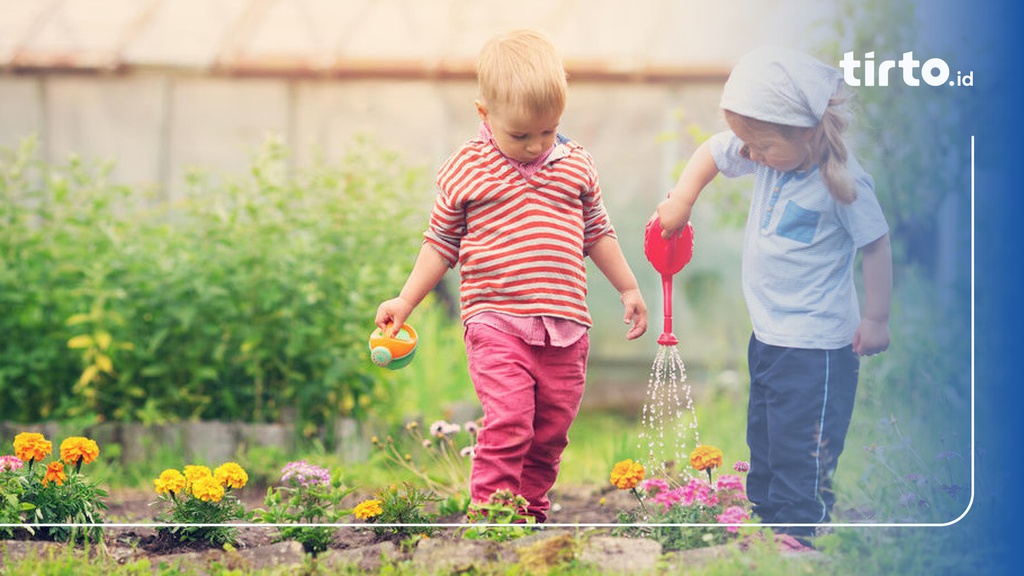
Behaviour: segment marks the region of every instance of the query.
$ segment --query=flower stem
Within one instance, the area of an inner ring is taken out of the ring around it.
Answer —
[[[645,519],[651,517],[641,497],[637,491],[635,487],[631,489],[631,491],[637,499],[645,515]]]

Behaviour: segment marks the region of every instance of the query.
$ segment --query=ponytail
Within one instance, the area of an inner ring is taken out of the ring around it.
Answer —
[[[849,124],[845,95],[838,93],[831,98],[819,124],[815,129],[817,132],[812,140],[813,151],[818,157],[822,178],[833,197],[840,203],[849,204],[856,200],[857,194],[855,184],[847,169],[849,153],[844,137],[844,133]]]

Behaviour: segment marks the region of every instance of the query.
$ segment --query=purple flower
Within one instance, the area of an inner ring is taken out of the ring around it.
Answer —
[[[741,473],[745,473],[750,470],[750,466],[749,462],[745,461],[738,461],[734,463],[733,469],[737,472]]]
[[[912,492],[906,492],[900,494],[899,500],[900,504],[909,507],[917,502],[917,496]]]
[[[904,476],[907,481],[916,483],[919,486],[925,486],[928,481],[926,477],[920,474],[911,473]]]
[[[282,470],[281,482],[296,487],[306,488],[317,485],[330,486],[331,482],[330,473],[328,469],[310,464],[304,460],[287,463]]]

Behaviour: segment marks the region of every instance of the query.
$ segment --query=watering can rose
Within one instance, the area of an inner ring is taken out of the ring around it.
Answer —
[[[610,478],[611,483],[621,490],[630,490],[635,488],[644,477],[645,471],[642,465],[630,459],[626,459],[615,464],[611,473]]]

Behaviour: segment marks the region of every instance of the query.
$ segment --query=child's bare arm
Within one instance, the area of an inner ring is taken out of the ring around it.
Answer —
[[[448,270],[448,265],[440,253],[428,244],[424,244],[421,249],[413,268],[398,297],[382,302],[377,311],[375,319],[376,325],[386,332],[385,336],[392,336],[405,322],[413,310],[437,284]],[[393,325],[390,329],[386,327],[390,324]]]
[[[891,301],[892,281],[891,249],[888,234],[863,247],[862,267],[865,292],[865,304],[862,320],[855,334],[853,345],[853,351],[859,355],[872,355],[885,351],[890,345],[889,318]]]
[[[660,203],[657,210],[663,232],[663,237],[667,238],[680,231],[689,221],[693,206],[702,190],[712,181],[719,171],[710,150],[709,144],[705,141],[697,149],[688,161],[668,198]]]

